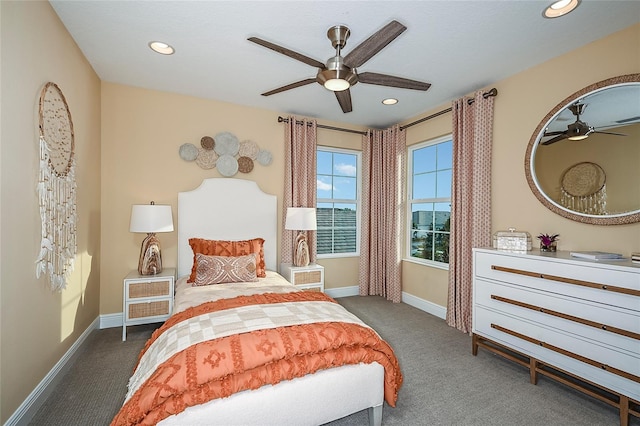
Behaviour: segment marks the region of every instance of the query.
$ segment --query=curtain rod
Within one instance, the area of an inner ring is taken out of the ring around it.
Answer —
[[[413,122],[400,127],[400,131],[410,127],[428,120],[439,116],[452,111],[451,107],[433,114]],[[498,92],[496,88],[492,88],[487,92],[483,93],[483,98],[487,98],[493,96],[497,96]],[[468,104],[470,105],[474,103],[474,99],[472,98],[467,100]]]
[[[441,111],[408,124],[403,126],[400,126],[400,130],[404,130],[407,128],[444,114],[452,111],[452,108],[448,108]],[[325,125],[317,124],[318,129],[319,128],[354,133],[367,136],[368,132],[361,131]],[[485,98],[492,96],[497,96],[498,92],[496,88],[493,88],[487,92],[483,93],[483,97]],[[278,118],[278,122],[281,123],[283,122],[288,123],[290,119],[279,116]],[[475,99],[470,99],[467,101],[469,105],[473,103]],[[303,124],[303,121],[296,120],[296,124]]]
[[[324,125],[320,124],[317,124],[317,127],[320,128],[340,131],[354,133],[364,135],[368,134],[367,133],[367,132],[337,127]],[[288,123],[290,119],[279,116],[278,121],[279,123],[283,122]],[[303,121],[296,120],[296,124],[303,124]]]

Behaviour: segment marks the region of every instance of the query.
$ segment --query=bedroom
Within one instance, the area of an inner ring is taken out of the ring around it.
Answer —
[[[177,191],[193,188],[211,174],[179,160],[176,149],[183,142],[198,140],[204,134],[226,129],[245,139],[253,139],[274,152],[280,152],[283,128],[276,120],[278,113],[214,101],[137,88],[100,81],[50,6],[41,2],[1,2],[2,33],[2,221],[1,304],[2,308],[1,397],[1,422],[5,422],[90,327],[100,327],[118,317],[122,309],[122,277],[136,267],[140,238],[128,232],[130,205],[150,201],[175,204]],[[542,206],[529,190],[522,167],[527,141],[541,118],[564,97],[596,81],[619,75],[640,72],[639,50],[640,28],[638,24],[493,84],[501,93],[496,100],[494,132],[494,164],[492,185],[493,231],[514,227],[534,233],[557,231],[562,234],[561,249],[593,248],[595,240],[600,250],[630,252],[640,250],[640,224],[606,227],[580,224],[557,216]],[[70,101],[78,144],[79,255],[69,288],[62,293],[52,293],[33,273],[34,258],[38,250],[40,225],[34,192],[37,170],[35,111],[39,89],[46,80],[58,82]],[[407,299],[437,311],[446,305],[447,272],[403,261],[403,290]],[[357,259],[324,260],[326,288],[350,290],[357,282]],[[451,132],[450,116],[446,115],[407,130],[408,146]],[[266,192],[282,195],[282,156],[275,156],[272,166],[255,169],[250,179],[258,181]],[[318,130],[319,144],[358,149],[361,137],[346,133]],[[167,267],[177,255],[175,233],[160,236]],[[155,125],[158,116],[176,123],[169,128]],[[574,63],[589,63],[575,73]],[[424,116],[448,106],[442,105],[419,116]],[[573,71],[557,76],[557,69]],[[252,128],[246,128],[247,116],[251,118]],[[323,122],[344,127],[344,123]]]

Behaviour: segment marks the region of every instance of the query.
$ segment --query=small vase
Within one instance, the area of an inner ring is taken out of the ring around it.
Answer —
[[[540,249],[541,252],[556,252],[557,248],[556,242],[552,242],[551,244],[547,245],[545,245],[541,244]]]

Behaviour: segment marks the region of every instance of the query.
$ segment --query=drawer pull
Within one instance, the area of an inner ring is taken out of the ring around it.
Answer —
[[[515,300],[492,294],[490,299],[520,307],[570,321],[621,335],[638,340],[640,340],[640,334],[635,332],[615,327],[612,327],[593,321],[564,313],[548,309],[538,306]]]
[[[614,286],[569,278],[544,274],[540,273],[505,267],[495,265],[491,265],[492,270],[510,273],[559,282],[598,289],[636,296],[640,296],[640,290]]]
[[[625,371],[603,364],[602,363],[582,355],[571,352],[559,347],[543,342],[531,337],[506,328],[496,324],[491,323],[492,328],[533,344],[541,346],[547,349],[590,365],[607,371],[611,373],[625,378],[640,383],[640,377]]]

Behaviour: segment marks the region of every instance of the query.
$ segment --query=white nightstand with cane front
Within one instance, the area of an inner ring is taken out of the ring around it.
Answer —
[[[174,293],[174,286],[176,270],[173,268],[165,268],[161,273],[154,275],[140,275],[137,270],[129,273],[124,279],[123,312],[123,329],[122,340],[126,341],[126,327],[132,325],[138,325],[159,322],[164,322],[171,314],[173,309]]]
[[[324,292],[324,267],[317,264],[310,264],[307,266],[294,266],[290,263],[281,263],[280,270],[281,275],[297,287],[308,290]]]

